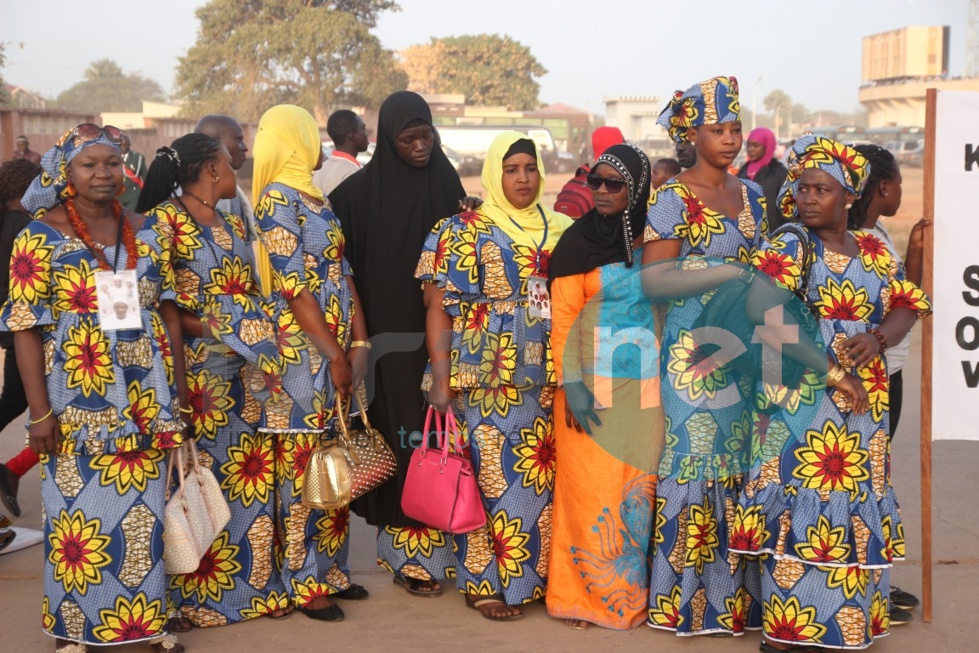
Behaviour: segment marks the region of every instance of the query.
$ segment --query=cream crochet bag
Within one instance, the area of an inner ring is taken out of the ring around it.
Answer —
[[[164,561],[166,574],[183,574],[196,572],[202,558],[208,551],[213,541],[230,520],[230,510],[219,485],[211,470],[200,466],[196,445],[189,439],[184,445],[171,451],[169,455],[167,474],[168,484],[164,517]],[[177,490],[171,495],[172,473],[176,464],[179,482]],[[187,456],[188,451],[190,460],[188,465]]]

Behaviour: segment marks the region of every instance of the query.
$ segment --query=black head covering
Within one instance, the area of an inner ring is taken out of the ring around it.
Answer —
[[[550,279],[584,273],[611,263],[624,262],[630,267],[633,263],[632,241],[644,228],[647,206],[650,195],[650,164],[646,155],[637,147],[627,144],[618,144],[610,147],[600,156],[592,170],[603,163],[615,169],[625,180],[630,206],[622,213],[612,216],[601,215],[594,207],[564,232],[553,253],[550,268]]]
[[[343,181],[329,196],[334,211],[341,222],[346,240],[345,255],[353,268],[355,284],[363,304],[369,337],[391,334],[417,335],[417,349],[404,352],[404,341],[391,342],[396,350],[379,357],[367,373],[374,393],[369,410],[370,422],[384,434],[398,457],[398,477],[350,504],[353,510],[374,526],[418,526],[401,512],[400,500],[412,449],[399,442],[401,434],[423,430],[425,397],[419,389],[428,357],[424,342],[426,314],[420,282],[413,277],[425,239],[438,221],[459,212],[459,201],[466,195],[458,175],[441,149],[437,133],[429,164],[418,169],[400,160],[394,145],[397,135],[406,128],[432,124],[431,111],[422,97],[406,91],[391,94],[380,107],[376,149],[369,164]]]
[[[414,272],[426,237],[439,220],[459,212],[459,203],[465,193],[458,175],[441,148],[437,136],[428,165],[418,169],[402,161],[394,147],[398,134],[408,126],[432,125],[431,111],[424,99],[416,93],[404,91],[390,95],[380,107],[376,149],[369,163],[341,183],[329,196],[335,214],[341,222],[346,240],[345,254],[354,271],[355,283],[363,303],[370,335],[382,332],[424,330],[425,314],[419,282],[414,278]]]

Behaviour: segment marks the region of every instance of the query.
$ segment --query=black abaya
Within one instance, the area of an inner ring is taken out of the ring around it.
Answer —
[[[371,355],[374,375],[368,374],[368,393],[374,392],[368,411],[373,425],[383,432],[398,457],[399,476],[353,503],[350,507],[371,525],[403,527],[417,524],[403,515],[400,504],[404,481],[411,455],[410,434],[423,428],[425,398],[420,387],[428,356],[424,341],[426,314],[421,287],[414,273],[426,237],[439,220],[457,213],[465,193],[458,175],[441,149],[437,136],[428,166],[416,168],[400,160],[394,145],[398,134],[410,124],[433,124],[430,109],[419,95],[406,91],[393,94],[381,106],[376,150],[368,165],[342,182],[328,198],[342,225],[346,241],[345,255],[353,268],[356,285],[365,314],[367,329],[374,345]]]

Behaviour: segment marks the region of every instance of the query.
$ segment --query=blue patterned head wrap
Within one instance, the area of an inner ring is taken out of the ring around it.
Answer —
[[[101,128],[90,123],[83,123],[62,135],[54,146],[43,155],[41,161],[42,172],[30,185],[21,201],[24,208],[36,218],[40,218],[50,209],[64,202],[68,197],[67,189],[68,183],[66,169],[69,163],[84,149],[92,145],[107,145],[118,150],[121,133],[114,127],[108,126]]]
[[[870,172],[870,164],[866,158],[855,149],[825,137],[807,133],[796,141],[788,156],[788,173],[778,198],[779,209],[786,218],[791,219],[795,217],[797,210],[795,197],[798,191],[799,178],[806,169],[819,169],[829,174],[857,199],[861,196]]]
[[[740,110],[738,84],[736,78],[732,77],[715,77],[692,86],[686,92],[676,91],[673,97],[658,118],[657,123],[668,130],[670,138],[676,143],[687,142],[687,129],[702,125],[740,121]]]

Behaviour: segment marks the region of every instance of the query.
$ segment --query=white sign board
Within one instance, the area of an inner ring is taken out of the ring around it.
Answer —
[[[934,264],[933,331],[932,431],[934,440],[948,439],[979,440],[979,93],[938,91],[937,96],[935,134]]]

